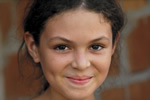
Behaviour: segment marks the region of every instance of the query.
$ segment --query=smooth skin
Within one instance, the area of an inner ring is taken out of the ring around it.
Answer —
[[[94,96],[94,92],[103,82],[107,76],[111,62],[111,58],[114,52],[117,41],[117,38],[114,45],[112,42],[112,36],[111,23],[107,20],[106,20],[102,14],[100,14],[86,10],[82,9],[75,9],[77,10],[72,10],[61,13],[48,20],[46,24],[44,29],[41,34],[39,47],[36,45],[32,36],[27,31],[25,34],[25,41],[29,52],[33,59],[36,63],[40,62],[45,76],[50,86],[43,94],[32,100],[95,100]],[[75,81],[74,83],[74,78],[82,78],[80,79],[90,78],[85,82]],[[68,78],[73,78],[73,81]]]

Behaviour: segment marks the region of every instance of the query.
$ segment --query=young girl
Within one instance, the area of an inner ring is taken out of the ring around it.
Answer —
[[[94,92],[97,88],[101,86],[108,74],[111,62],[119,37],[121,29],[124,23],[123,13],[118,3],[114,0],[34,0],[27,15],[24,20],[24,38],[23,42],[27,49],[28,56],[33,59],[34,63],[38,64],[41,68],[45,78],[48,84],[42,93],[42,94],[32,99],[33,100],[95,100]]]

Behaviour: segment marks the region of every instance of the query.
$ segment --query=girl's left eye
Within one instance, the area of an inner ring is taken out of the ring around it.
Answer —
[[[104,46],[102,46],[98,44],[94,44],[96,45],[92,45],[90,48],[91,50],[98,51],[104,48],[102,47]]]
[[[54,49],[60,51],[64,51],[70,49],[65,45],[57,45],[57,47],[56,45]]]

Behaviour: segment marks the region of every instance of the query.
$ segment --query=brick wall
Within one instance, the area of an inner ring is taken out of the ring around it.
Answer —
[[[150,19],[150,0],[121,0],[121,4],[124,10],[127,15],[127,22],[121,35],[121,48],[122,46],[121,55],[119,68],[113,67],[118,70],[113,72],[115,73],[110,74],[106,80],[101,88],[97,90],[96,94],[97,100],[150,100],[150,57]],[[17,57],[17,51],[19,46],[20,40],[20,35],[22,31],[21,25],[24,7],[28,0],[0,0],[0,100],[21,100],[17,97],[25,98],[23,97],[31,95],[39,89],[40,84],[40,80],[33,80],[32,83],[29,83],[25,80],[21,78],[18,69],[16,57]],[[29,73],[27,68],[25,73]],[[31,80],[30,77],[26,79]],[[31,71],[34,69],[30,69]]]

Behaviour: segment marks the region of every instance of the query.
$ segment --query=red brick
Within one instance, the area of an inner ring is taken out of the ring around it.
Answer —
[[[122,0],[123,3],[122,4],[123,9],[126,11],[130,11],[137,10],[145,6],[146,6],[147,2],[147,0]]]
[[[4,71],[5,89],[6,92],[5,92],[7,99],[8,100],[12,100],[13,97],[14,99],[15,100],[16,100],[17,97],[21,97],[28,96],[32,95],[36,93],[40,90],[42,86],[41,87],[41,82],[42,82],[40,78],[35,79],[35,76],[41,71],[38,68],[38,66],[35,70],[32,68],[34,68],[31,63],[26,60],[26,62],[23,62],[25,66],[19,66],[24,68],[21,69],[23,69],[21,73],[25,74],[24,75],[24,77],[22,77],[19,71],[18,65],[17,62],[17,58],[16,54],[14,54],[12,55],[8,58],[8,62],[5,67]],[[33,73],[34,72],[34,75]]]
[[[112,88],[114,89],[107,90],[103,92],[102,91],[101,97],[102,95],[102,100],[125,100],[125,92],[124,88]]]
[[[128,50],[129,54],[128,53],[129,58],[129,62],[131,67],[131,71],[134,72],[136,72],[147,69],[148,68],[150,68],[150,33],[149,35],[150,30],[149,25],[150,27],[150,17],[145,17],[147,18],[143,18],[139,19],[136,27],[130,34],[127,41],[128,46]]]
[[[129,90],[130,88],[130,100],[150,100],[150,80],[147,81],[138,83],[133,83],[135,84],[130,85]]]
[[[11,10],[12,4],[9,2],[0,2],[0,27],[2,31],[2,42],[5,42],[6,38],[8,34],[8,32],[11,26],[11,16],[12,18],[11,14]]]

